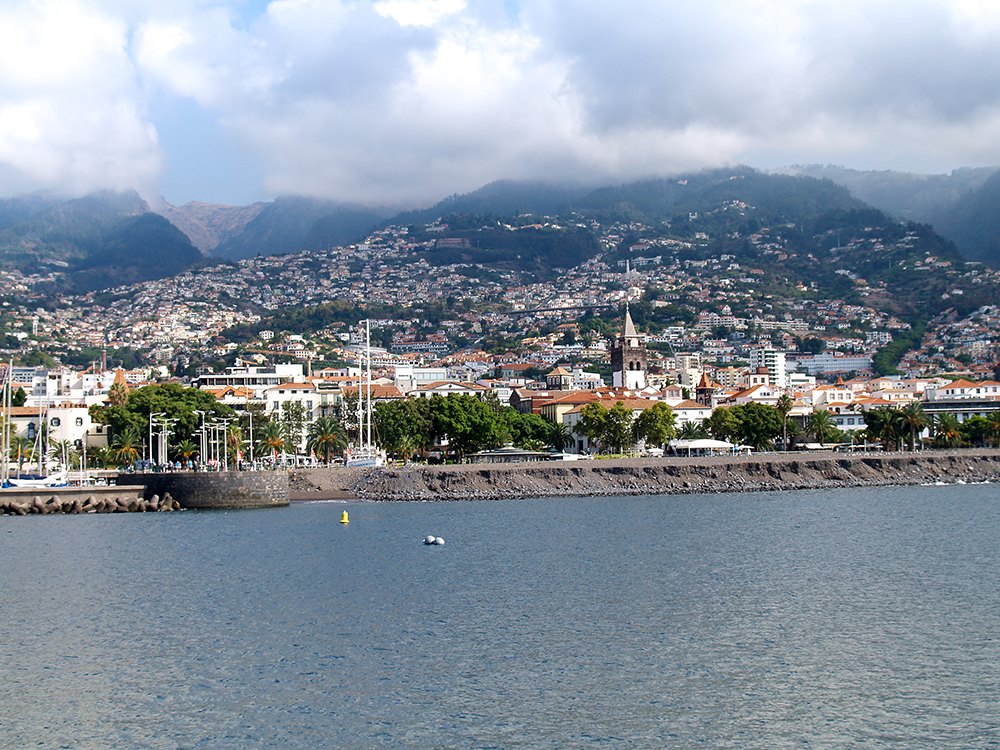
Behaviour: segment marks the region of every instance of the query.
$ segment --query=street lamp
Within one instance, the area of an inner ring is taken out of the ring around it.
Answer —
[[[151,465],[154,462],[153,457],[153,425],[156,417],[165,416],[165,412],[152,413],[152,411],[149,416],[148,444],[149,448],[149,461]]]

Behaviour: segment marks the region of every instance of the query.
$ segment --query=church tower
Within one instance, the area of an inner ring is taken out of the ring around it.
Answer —
[[[613,375],[613,387],[631,390],[640,390],[646,387],[647,359],[647,354],[644,336],[637,333],[628,308],[626,308],[623,331],[618,340],[617,344],[611,353],[611,359]]]

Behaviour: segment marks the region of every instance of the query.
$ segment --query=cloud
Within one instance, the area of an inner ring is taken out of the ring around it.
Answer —
[[[249,157],[263,162],[263,191],[299,193],[363,202],[429,201],[503,177],[612,182],[742,161],[770,167],[794,162],[831,161],[860,167],[926,170],[1000,162],[1000,5],[984,0],[920,0],[883,2],[796,0],[705,0],[696,4],[645,0],[619,4],[590,0],[273,0],[254,16],[245,0],[154,3],[150,0],[36,0],[0,10],[0,190],[20,178],[80,185],[152,180],[164,164],[153,123],[169,126],[153,106],[172,99],[192,101]]]
[[[127,28],[121,20],[70,0],[42,0],[3,5],[0,15],[0,192],[7,193],[40,185],[55,187],[77,194],[104,187],[121,188],[147,186],[161,170],[163,157],[157,144],[157,134],[145,116],[134,68],[129,58]]]

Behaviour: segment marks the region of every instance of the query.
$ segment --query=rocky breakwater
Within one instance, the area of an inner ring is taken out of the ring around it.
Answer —
[[[88,487],[0,490],[0,513],[10,515],[96,513],[155,512],[180,510],[180,504],[167,494],[162,497],[155,495],[145,499],[134,492],[124,492],[112,487],[106,488]]]
[[[632,459],[498,465],[416,466],[358,470],[346,474],[344,469],[311,469],[294,473],[290,483],[296,499],[336,497],[399,501],[523,498],[546,496],[583,496],[774,491],[864,486],[1000,481],[1000,453],[994,451],[959,450],[848,456],[834,453],[753,455],[732,457]]]

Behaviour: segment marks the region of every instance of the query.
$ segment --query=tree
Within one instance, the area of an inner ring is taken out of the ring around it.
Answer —
[[[158,413],[173,421],[173,436],[176,441],[190,440],[198,433],[202,421],[207,422],[216,417],[231,417],[235,414],[230,407],[219,402],[211,393],[195,388],[187,388],[174,382],[160,385],[151,385],[130,391],[126,405],[96,404],[89,408],[91,419],[98,423],[107,425],[112,436],[123,432],[130,427],[141,435],[148,429],[150,413]],[[204,416],[198,412],[205,412]]]
[[[305,405],[299,401],[287,401],[282,404],[280,421],[284,432],[285,444],[292,452],[297,451],[303,440],[308,419],[308,415]]]
[[[788,443],[788,436],[787,425],[788,415],[794,405],[792,398],[787,394],[782,394],[778,399],[776,403],[776,408],[781,416],[782,426],[782,449],[787,451]]]
[[[115,436],[112,443],[113,451],[113,459],[120,465],[127,465],[135,462],[140,458],[142,442],[140,435],[134,428],[130,427]]]
[[[902,409],[903,420],[909,431],[910,437],[910,451],[915,450],[916,440],[916,436],[920,432],[927,426],[928,422],[926,415],[919,403],[913,402]]]
[[[1000,447],[1000,412],[993,412],[987,417],[988,427],[988,433],[992,439],[994,447]]]
[[[430,410],[435,435],[448,437],[449,445],[459,457],[487,448],[501,447],[509,435],[501,418],[483,401],[475,396],[463,394],[450,394],[446,396],[433,396],[430,400]]]
[[[182,440],[174,447],[174,455],[176,459],[185,462],[190,461],[199,451],[198,446],[190,440]]]
[[[259,433],[259,441],[257,450],[260,455],[265,455],[269,454],[273,457],[280,453],[284,453],[285,441],[282,425],[276,422],[268,422]]]
[[[866,430],[872,439],[880,441],[887,450],[894,450],[907,430],[902,410],[889,407],[867,410],[864,415]]]
[[[953,448],[958,446],[961,441],[961,424],[956,416],[952,414],[943,413],[936,415],[934,427],[935,439],[935,444],[941,447]]]
[[[591,442],[609,450],[614,453],[621,453],[634,445],[633,424],[632,412],[619,400],[610,410],[599,402],[589,403],[581,409],[581,418],[577,426],[577,431]]]
[[[636,419],[634,423],[634,436],[636,441],[645,440],[647,444],[662,447],[676,436],[676,415],[669,405],[661,401],[643,410]]]
[[[693,421],[689,421],[682,426],[677,435],[678,439],[687,440],[708,439],[709,433],[703,423],[697,423]]]
[[[108,401],[115,406],[126,406],[128,401],[129,393],[129,389],[127,385],[120,382],[116,382],[111,385],[108,392]]]
[[[400,454],[404,441],[409,440],[413,449],[410,455],[417,451],[429,449],[433,442],[433,422],[430,411],[431,399],[416,398],[375,403],[373,410],[373,427],[378,445],[389,453]]]
[[[765,450],[771,447],[775,438],[782,432],[781,415],[775,407],[753,402],[731,406],[730,415],[738,422],[735,436],[741,444],[752,446],[754,450]]]
[[[717,440],[730,441],[734,440],[737,436],[739,428],[739,421],[729,407],[718,407],[713,410],[711,415],[705,420],[704,425],[712,437]]]
[[[347,436],[343,426],[338,420],[332,417],[327,416],[319,418],[309,425],[307,436],[307,450],[322,456],[324,463],[329,464],[331,455],[341,453],[347,444]]]
[[[828,411],[820,409],[814,409],[807,423],[806,428],[807,432],[814,435],[821,447],[828,442],[835,441],[840,433],[834,422],[833,418]]]

